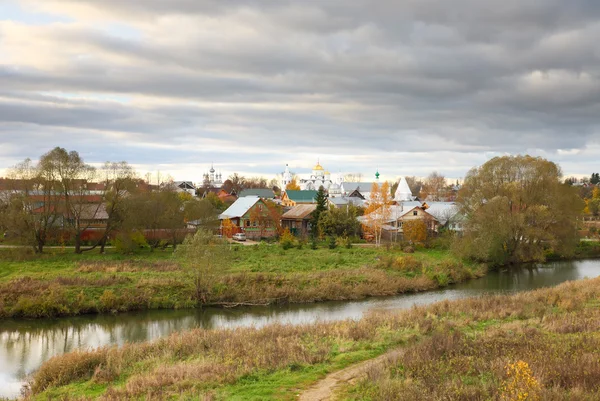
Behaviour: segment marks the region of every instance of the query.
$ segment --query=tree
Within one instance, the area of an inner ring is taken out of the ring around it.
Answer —
[[[318,225],[319,231],[322,235],[339,237],[356,236],[360,235],[360,224],[357,218],[359,216],[359,212],[358,208],[350,204],[348,207],[337,208],[331,207],[320,215]]]
[[[577,224],[583,205],[573,188],[561,182],[561,170],[557,165],[542,158],[536,158],[529,156],[505,156],[492,159],[480,167],[469,172],[459,193],[458,201],[461,208],[461,213],[465,216],[464,235],[460,243],[460,248],[466,256],[491,262],[498,265],[531,261],[543,261],[548,250],[565,256],[572,253],[578,241]]]
[[[362,173],[349,173],[344,175],[344,182],[361,182],[363,177]]]
[[[230,176],[228,180],[231,182],[231,187],[234,192],[239,195],[241,191],[245,188],[245,183],[246,179],[242,176],[241,177],[238,173],[234,173],[234,174]]]
[[[60,197],[60,206],[64,227],[72,232],[75,244],[75,253],[82,253],[82,235],[98,217],[103,207],[102,195],[93,196],[87,184],[95,181],[97,172],[95,168],[87,164],[76,151],[68,151],[63,148],[57,147],[41,157],[39,165],[42,170],[55,172],[55,194]]]
[[[199,200],[195,198],[184,203],[184,218],[186,222],[196,222],[198,227],[206,229],[213,230],[217,228],[219,224],[218,216],[219,212],[209,200],[205,199]]]
[[[600,184],[600,173],[592,173],[590,180],[590,183],[594,185],[596,185]]]
[[[231,220],[227,218],[227,219],[222,220],[221,225],[221,233],[224,238],[231,238],[234,233],[235,226]]]
[[[311,233],[314,237],[319,237],[322,233],[319,232],[319,228],[318,226],[320,215],[327,210],[327,196],[323,186],[320,186],[315,197],[316,207],[312,214],[311,225],[312,228]]]
[[[182,244],[176,251],[176,256],[180,261],[194,285],[195,292],[194,297],[197,303],[201,306],[210,302],[214,287],[218,280],[220,274],[227,265],[231,257],[231,251],[230,246],[226,240],[214,236],[210,230],[200,229],[192,236],[186,237]]]
[[[281,210],[280,206],[269,200],[264,201],[265,206],[263,209],[259,203],[258,207],[253,207],[249,216],[251,221],[259,230],[259,237],[265,237],[265,233],[267,229],[272,227],[278,234],[281,232]]]
[[[221,187],[222,190],[229,194],[230,194],[234,191],[234,187],[232,181],[229,179],[226,179]]]
[[[95,246],[100,245],[101,249],[101,253],[104,253],[104,248],[109,237],[121,227],[122,227],[126,219],[130,217],[133,212],[126,209],[126,203],[127,196],[136,191],[136,174],[132,167],[126,162],[106,162],[101,170],[100,175],[103,179],[103,183],[105,188],[103,201],[107,216],[106,226],[103,234],[99,242]]]
[[[224,202],[213,192],[208,192],[205,198],[214,208],[220,212],[222,212],[226,210],[226,206]]]
[[[427,227],[426,223],[422,220],[418,219],[408,220],[403,223],[403,234],[404,240],[408,241],[412,243],[421,243],[426,241],[427,237]]]
[[[441,174],[435,171],[426,178],[421,189],[420,195],[419,195],[422,200],[439,201],[445,200],[447,196],[447,185],[445,177]]]
[[[421,187],[422,189],[423,184],[422,180],[414,176],[406,176],[405,179],[413,195],[416,196],[421,192]]]
[[[60,196],[57,196],[55,188],[56,180],[56,172],[52,169],[40,169],[40,163],[33,165],[30,159],[26,160],[9,170],[9,179],[10,189],[4,199],[4,224],[10,235],[24,243],[33,247],[36,253],[42,253],[49,238],[56,230],[60,219]]]
[[[267,189],[272,188],[266,178],[262,177],[252,177],[250,178],[245,180],[245,183],[243,187],[245,189]]]
[[[585,199],[586,205],[585,210],[584,208],[584,213],[593,215],[594,216],[598,216],[600,213],[600,188],[596,187],[593,190],[589,198]]]
[[[298,185],[296,176],[294,176],[291,181],[287,184],[285,189],[288,190],[300,190],[300,186]]]
[[[365,211],[363,222],[363,231],[374,238],[376,246],[380,246],[383,232],[383,228],[389,221],[391,213],[391,207],[392,199],[390,192],[389,184],[385,181],[380,187],[377,183],[373,183],[370,196],[369,203]]]

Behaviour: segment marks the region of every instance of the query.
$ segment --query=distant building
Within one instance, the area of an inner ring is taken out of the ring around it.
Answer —
[[[222,174],[221,173],[217,173],[212,164],[211,168],[207,174],[206,172],[203,176],[203,187],[208,188],[220,188],[223,184],[222,178]]]
[[[192,182],[190,181],[174,181],[173,184],[178,192],[186,192],[194,196],[196,193],[196,188]]]
[[[274,199],[277,197],[272,189],[262,189],[258,188],[260,189],[245,189],[241,191],[238,195],[240,198],[250,196],[254,196],[259,197],[265,199]]]

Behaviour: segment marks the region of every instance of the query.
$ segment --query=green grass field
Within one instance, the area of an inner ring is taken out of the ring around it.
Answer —
[[[230,305],[252,303],[293,302],[310,302],[326,300],[360,299],[368,296],[389,295],[410,291],[421,291],[482,275],[485,270],[482,266],[461,262],[447,251],[437,250],[421,250],[409,255],[394,249],[362,247],[327,249],[296,248],[285,250],[276,245],[261,244],[256,246],[233,246],[233,261],[221,267],[208,303],[215,305]],[[189,308],[195,306],[193,279],[180,265],[171,250],[159,250],[132,255],[120,255],[111,250],[105,254],[94,252],[76,255],[69,249],[52,248],[44,255],[23,254],[23,249],[0,249],[0,317],[19,317],[36,318],[91,313],[164,308]]]

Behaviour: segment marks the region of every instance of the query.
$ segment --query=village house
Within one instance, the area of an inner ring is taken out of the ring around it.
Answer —
[[[219,215],[219,219],[221,222],[220,230],[223,235],[230,236],[236,233],[245,233],[247,238],[252,239],[259,239],[265,237],[272,237],[277,235],[277,231],[276,226],[279,222],[280,216],[274,216],[266,203],[266,201],[258,197],[241,197],[234,202],[229,208]]]
[[[317,190],[287,190],[283,193],[282,200],[282,205],[286,207],[292,207],[301,204],[312,204],[316,203],[315,198],[317,194]]]
[[[309,234],[311,230],[311,226],[310,222],[312,218],[312,213],[315,211],[317,204],[302,204],[293,207],[281,216],[282,229],[288,229],[293,234],[297,236],[305,236]]]
[[[190,181],[176,181],[172,183],[175,187],[177,192],[184,192],[188,193],[193,196],[195,196],[196,192],[196,188],[192,182]]]
[[[249,189],[244,189],[238,194],[241,199],[241,197],[254,196],[259,197],[263,199],[275,199],[276,195],[272,189],[256,188],[253,188]]]

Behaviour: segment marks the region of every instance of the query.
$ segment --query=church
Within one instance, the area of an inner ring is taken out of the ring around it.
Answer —
[[[322,167],[318,161],[317,164],[314,166],[310,175],[305,175],[297,177],[297,182],[301,190],[318,190],[322,185],[327,192],[332,186],[337,185],[339,189],[339,183],[335,184],[331,177],[331,174]],[[281,185],[282,189],[285,189],[288,184],[292,181],[293,175],[290,171],[287,163],[285,170],[282,176]]]
[[[208,188],[221,188],[223,184],[222,178],[222,174],[220,172],[216,172],[213,165],[211,165],[209,172],[204,174],[203,177],[203,187]]]

